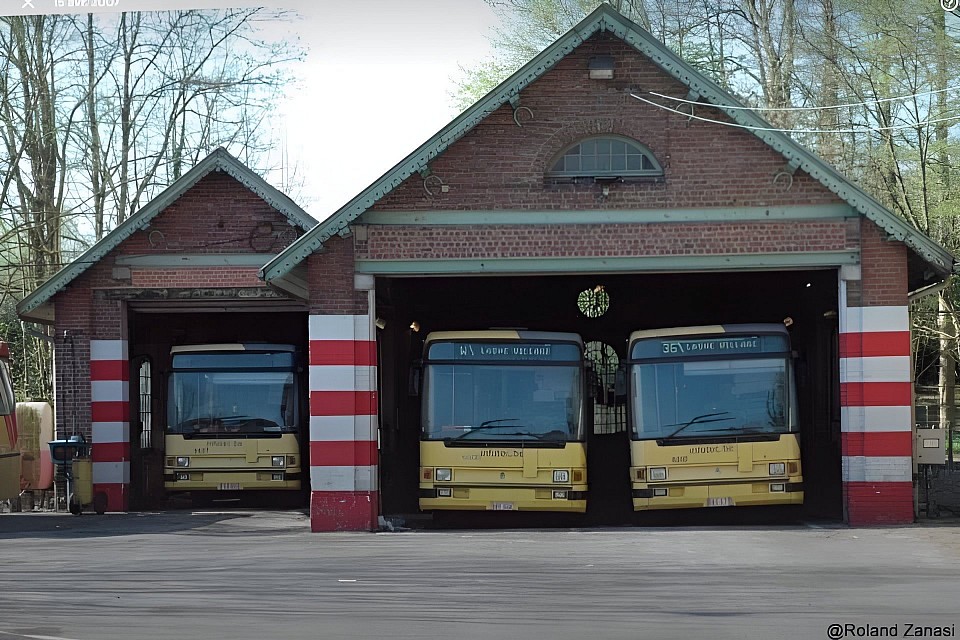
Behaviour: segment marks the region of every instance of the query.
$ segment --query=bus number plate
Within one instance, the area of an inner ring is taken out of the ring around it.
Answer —
[[[219,490],[240,490],[241,488],[240,483],[219,483]]]
[[[492,510],[514,510],[514,504],[507,502],[493,502],[492,505]]]
[[[707,498],[706,507],[723,507],[734,506],[733,498],[729,497],[721,497],[717,498]]]

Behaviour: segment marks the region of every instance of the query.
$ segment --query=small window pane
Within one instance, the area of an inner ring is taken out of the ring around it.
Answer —
[[[586,141],[579,145],[580,149],[583,156],[594,155],[596,154],[596,141]]]
[[[597,153],[601,155],[606,155],[610,153],[611,140],[597,140]]]
[[[622,141],[613,141],[611,145],[611,152],[615,155],[622,155],[626,153],[626,143]]]
[[[643,170],[654,170],[654,167],[650,159],[645,156],[642,158],[643,162]]]
[[[603,172],[610,171],[610,156],[599,156],[597,159],[597,172]]]
[[[614,171],[622,171],[626,170],[626,156],[622,155],[613,155],[611,162],[611,169]]]
[[[553,172],[561,172],[564,170],[565,158],[561,158],[553,167],[551,170]]]
[[[565,168],[564,170],[568,172],[573,171],[580,171],[580,158],[576,156],[566,156],[565,159]]]
[[[635,155],[627,156],[627,170],[642,170],[642,156]]]
[[[581,160],[581,170],[585,172],[591,172],[596,170],[597,165],[595,156],[584,156]]]

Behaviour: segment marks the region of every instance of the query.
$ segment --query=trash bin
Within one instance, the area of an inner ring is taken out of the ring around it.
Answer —
[[[93,503],[93,492],[91,446],[82,435],[75,435],[65,440],[54,440],[49,442],[51,457],[53,464],[62,468],[66,479],[67,506],[71,514],[81,515],[84,506]],[[94,504],[96,513],[101,514],[106,510],[102,500]]]

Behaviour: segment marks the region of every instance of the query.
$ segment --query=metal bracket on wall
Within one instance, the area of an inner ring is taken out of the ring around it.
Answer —
[[[785,185],[782,191],[789,191],[792,187],[794,179],[794,175],[800,164],[796,159],[791,159],[788,163],[775,174],[772,180],[772,184],[776,185],[781,182]]]

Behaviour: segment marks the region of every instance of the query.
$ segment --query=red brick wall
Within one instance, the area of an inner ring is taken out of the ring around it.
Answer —
[[[783,180],[775,184],[772,178],[785,166],[785,158],[746,130],[690,120],[630,98],[628,89],[655,101],[646,91],[654,91],[684,98],[688,90],[626,44],[608,35],[598,33],[521,93],[521,105],[534,111],[532,121],[524,110],[520,115],[523,127],[516,126],[510,105],[502,106],[430,164],[431,170],[449,186],[449,192],[431,197],[424,192],[422,179],[415,174],[372,208],[378,210],[563,209],[638,209],[755,206],[836,203],[841,200],[817,182],[798,170],[788,191]],[[603,199],[599,185],[550,184],[543,179],[552,159],[579,138],[608,132],[631,137],[646,145],[665,168],[665,181],[610,185],[610,195]],[[590,56],[610,53],[616,58],[616,81],[589,81],[586,70]],[[694,111],[701,117],[726,120],[718,110],[697,106]]]
[[[874,306],[907,305],[908,299],[907,247],[900,241],[888,241],[886,232],[864,217],[861,221],[861,303],[855,306]]]
[[[484,226],[421,226],[414,229],[398,226],[369,226],[367,243],[358,248],[357,259],[425,259],[541,257],[563,256],[586,257],[742,254],[844,250],[847,246],[847,225],[841,221],[805,222],[686,223],[643,224]]]
[[[335,237],[325,241],[323,251],[310,256],[307,261],[308,275],[308,285],[310,293],[310,315],[366,315],[368,312],[367,291],[356,291],[354,287],[354,251],[352,239]]]

